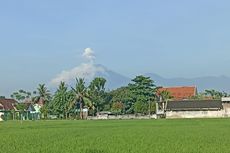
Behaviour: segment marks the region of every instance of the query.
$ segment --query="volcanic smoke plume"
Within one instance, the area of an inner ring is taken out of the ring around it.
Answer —
[[[105,69],[101,66],[95,64],[94,62],[96,58],[95,55],[94,51],[90,48],[85,48],[83,53],[82,56],[86,61],[85,63],[80,64],[80,65],[73,68],[69,70],[64,70],[54,78],[51,80],[51,84],[54,85],[59,85],[61,81],[68,83],[74,80],[76,77],[81,78],[85,78],[86,80],[90,80],[94,78],[95,77],[97,73],[101,72],[101,73],[105,72]]]

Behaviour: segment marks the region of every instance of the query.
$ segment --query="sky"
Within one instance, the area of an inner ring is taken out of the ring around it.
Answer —
[[[80,71],[84,64],[91,65],[90,70],[95,70],[94,64],[101,64],[114,71],[129,77],[134,77],[135,75],[147,73],[156,73],[165,77],[182,77],[219,76],[221,75],[230,76],[228,69],[230,66],[230,22],[229,18],[230,14],[230,1],[226,0],[194,0],[190,1],[178,0],[166,0],[162,1],[152,0],[61,0],[13,0],[7,1],[2,0],[0,3],[0,95],[7,95],[19,89],[34,90],[39,83],[43,83],[50,84],[64,75],[70,77],[72,72]],[[90,59],[83,55],[88,51],[89,49],[93,59]]]

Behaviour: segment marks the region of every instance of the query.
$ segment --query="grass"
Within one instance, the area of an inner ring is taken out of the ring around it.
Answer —
[[[230,149],[229,145],[230,139],[230,119],[184,119],[182,120],[137,120],[91,121],[32,121],[20,123],[11,121],[0,123],[0,153],[229,153]]]

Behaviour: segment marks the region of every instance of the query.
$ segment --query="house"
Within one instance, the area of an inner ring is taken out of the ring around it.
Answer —
[[[2,119],[7,119],[9,116],[11,119],[10,115],[12,114],[11,111],[16,111],[17,109],[16,110],[17,101],[16,101],[13,99],[0,98],[0,121],[4,120]],[[14,119],[14,116],[13,117]]]
[[[28,101],[27,101],[23,103],[19,103],[22,104],[26,107],[23,108],[23,110],[17,110],[16,106],[19,104],[16,100],[12,99],[0,98],[0,120],[12,120],[10,119],[17,120],[35,120],[40,119],[40,110],[41,106],[37,104],[33,104],[32,102]]]
[[[37,120],[41,119],[41,111],[40,113],[41,106],[39,104],[35,104],[30,100],[25,101],[24,103],[20,103],[24,105],[24,106],[23,110],[19,110],[16,112],[19,112],[20,120]]]
[[[0,98],[0,111],[9,111],[16,110],[17,101],[13,99],[10,99]]]
[[[197,88],[194,86],[183,86],[181,87],[163,87],[158,89],[159,92],[166,91],[168,91],[173,98],[173,100],[180,100],[191,99],[189,98],[193,97],[197,95]]]
[[[30,102],[26,102],[28,103],[24,103],[26,107],[25,106],[26,118],[28,120],[36,120],[40,119],[41,114],[40,109],[41,108],[39,104],[34,104]]]
[[[226,109],[224,103],[223,104],[221,100],[188,100],[182,101],[184,100],[180,101],[169,101],[168,100],[165,112],[166,110],[166,118],[209,118],[226,117],[230,116],[230,110],[226,111]]]

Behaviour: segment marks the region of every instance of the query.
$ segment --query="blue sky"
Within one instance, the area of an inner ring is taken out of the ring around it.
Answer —
[[[216,76],[223,75],[230,76],[228,69],[230,65],[230,46],[229,42],[230,36],[230,1],[204,0],[195,0],[191,1],[177,0],[166,0],[162,1],[152,0],[96,0],[98,1],[91,0],[33,0],[14,0],[10,1],[0,1],[0,91],[0,95],[8,94],[21,88],[31,90],[35,88],[38,83],[47,83],[64,70],[69,70],[81,64],[84,60],[81,56],[85,48],[92,48],[96,57],[95,62],[104,65],[110,69],[127,76],[132,77],[138,74],[150,72],[156,73],[165,77],[192,77],[212,75]]]

